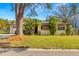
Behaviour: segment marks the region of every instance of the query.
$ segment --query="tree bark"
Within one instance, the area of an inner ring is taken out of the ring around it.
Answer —
[[[23,35],[23,17],[24,13],[25,5],[26,4],[22,3],[20,5],[16,3],[15,6],[16,19],[16,35]]]
[[[16,35],[23,35],[23,17],[21,18],[18,17],[16,21]]]

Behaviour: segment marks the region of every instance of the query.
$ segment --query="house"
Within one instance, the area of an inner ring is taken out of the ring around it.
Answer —
[[[49,22],[43,22],[41,28],[40,33],[41,31],[41,35],[50,35],[51,34],[49,28]],[[57,35],[66,33],[65,32],[66,28],[66,23],[58,22],[57,27],[56,26],[57,30],[55,34]]]
[[[10,34],[15,34],[16,28],[16,24],[14,23],[15,24],[10,24],[10,32],[9,30]]]
[[[72,25],[75,33],[73,34],[79,34],[79,14],[77,14],[71,17],[71,19]]]
[[[49,28],[49,22],[42,22],[41,26],[38,26],[37,29],[38,30],[32,30],[35,31],[32,33],[36,33],[34,32],[36,31],[37,31],[38,34],[43,35],[50,35],[51,34]],[[66,28],[66,24],[62,22],[58,22],[57,27],[56,35],[57,33],[57,35],[65,33]],[[13,34],[15,33],[16,29],[16,24],[11,24],[10,29],[10,33]]]

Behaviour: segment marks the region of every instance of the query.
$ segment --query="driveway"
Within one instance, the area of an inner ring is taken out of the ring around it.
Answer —
[[[0,56],[79,56],[79,50],[75,49],[34,49],[20,48],[6,48],[5,50],[5,48],[0,52]]]
[[[0,34],[0,39],[7,38],[13,35],[16,35],[14,34]]]

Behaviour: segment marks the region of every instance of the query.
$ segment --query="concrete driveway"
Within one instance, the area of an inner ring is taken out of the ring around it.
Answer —
[[[7,38],[14,35],[16,34],[0,34],[0,39]]]
[[[6,48],[5,50],[5,48],[1,51],[0,52],[0,56],[79,56],[79,50],[75,49],[34,49],[20,48]]]

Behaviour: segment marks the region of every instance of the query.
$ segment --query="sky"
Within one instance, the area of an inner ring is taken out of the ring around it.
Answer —
[[[6,3],[0,3],[0,18],[11,20],[14,20],[15,18],[15,12],[13,11],[11,11],[12,6],[10,5],[12,4]]]
[[[12,10],[12,8],[11,3],[0,3],[0,18],[11,20],[15,20],[15,12],[10,10]],[[35,17],[42,20],[46,19],[47,15],[51,15],[51,13],[47,14],[49,13],[44,12],[44,9],[42,12],[41,9],[36,10],[38,11],[39,15]],[[56,3],[52,4],[52,6],[55,10],[56,6],[57,6],[62,4],[54,4]],[[24,16],[27,17],[27,12],[25,12]]]

